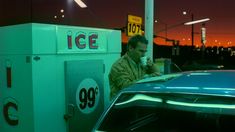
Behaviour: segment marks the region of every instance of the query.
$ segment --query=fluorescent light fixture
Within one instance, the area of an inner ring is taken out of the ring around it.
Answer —
[[[115,104],[116,106],[121,105],[127,104],[138,100],[149,101],[156,102],[160,102],[158,103],[162,102],[162,99],[158,98],[156,98],[149,96],[141,94],[137,94],[139,95],[136,95],[130,99],[126,101]]]
[[[85,3],[80,0],[73,0],[82,8],[86,8],[87,6]]]
[[[208,18],[204,18],[206,19],[202,19],[188,22],[184,23],[184,25],[190,25],[199,23],[209,21],[211,19]]]

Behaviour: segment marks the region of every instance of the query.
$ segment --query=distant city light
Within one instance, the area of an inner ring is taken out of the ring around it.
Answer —
[[[57,17],[58,16],[54,16],[55,20]]]
[[[183,11],[183,15],[186,15],[188,13],[185,11]]]
[[[218,42],[218,40],[215,40],[215,42]]]
[[[63,15],[60,17],[64,18],[66,16]]]
[[[62,9],[59,11],[62,13],[65,11]]]

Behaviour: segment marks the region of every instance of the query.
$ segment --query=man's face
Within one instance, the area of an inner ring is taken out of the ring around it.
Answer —
[[[143,43],[139,42],[138,41],[136,48],[131,48],[130,51],[132,52],[133,58],[135,61],[140,62],[140,58],[145,56],[145,54],[147,51],[147,45]]]

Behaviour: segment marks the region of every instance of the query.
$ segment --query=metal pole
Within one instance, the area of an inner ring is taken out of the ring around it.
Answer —
[[[153,58],[153,21],[154,21],[153,17],[154,1],[155,0],[145,0],[145,37],[147,38],[148,42],[147,53],[146,55],[150,57],[152,60]]]
[[[192,50],[194,46],[194,24],[192,24],[192,25],[191,29],[192,27],[191,32],[191,36],[192,46]],[[193,22],[194,20],[194,14],[191,14],[191,18]]]
[[[167,39],[167,24],[165,22],[165,36]],[[167,43],[167,41],[165,40],[166,45]]]

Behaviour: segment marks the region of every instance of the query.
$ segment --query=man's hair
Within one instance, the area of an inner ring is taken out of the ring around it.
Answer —
[[[128,42],[127,44],[127,48],[129,51],[129,47],[136,48],[138,42],[143,43],[147,45],[148,44],[148,40],[144,37],[146,36],[138,35],[134,35],[136,36],[131,37]]]

